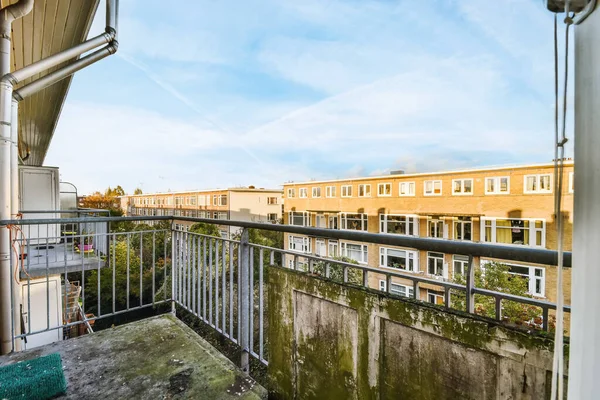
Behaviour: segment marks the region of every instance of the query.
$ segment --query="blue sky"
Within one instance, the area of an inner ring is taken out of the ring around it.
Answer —
[[[379,174],[399,169],[416,172],[501,164],[550,162],[553,155],[553,103],[552,14],[545,10],[543,0],[432,0],[428,1],[314,0],[292,1],[268,0],[181,0],[169,9],[156,0],[122,0],[118,54],[76,74],[45,164],[60,166],[62,179],[75,183],[83,193],[119,184],[131,193],[138,185],[145,191],[183,190],[248,185],[277,188],[282,182]],[[104,28],[101,8],[90,34],[96,34]]]

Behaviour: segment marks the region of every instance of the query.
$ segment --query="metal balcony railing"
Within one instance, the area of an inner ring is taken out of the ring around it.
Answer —
[[[385,291],[390,292],[393,277],[412,281],[414,298],[418,301],[419,286],[426,284],[441,288],[445,293],[445,307],[452,308],[452,295],[462,294],[466,301],[465,312],[475,313],[475,295],[488,296],[494,299],[497,320],[501,320],[503,303],[509,301],[539,308],[542,330],[548,330],[549,311],[556,309],[556,304],[545,301],[475,287],[473,257],[483,257],[550,265],[555,265],[557,253],[549,250],[372,233],[237,221],[163,216],[157,217],[95,217],[95,223],[110,223],[111,231],[73,235],[82,243],[88,237],[106,242],[106,251],[91,258],[83,256],[74,267],[66,257],[66,250],[52,258],[40,254],[33,264],[30,238],[16,231],[27,232],[27,226],[42,226],[56,224],[87,224],[88,218],[36,219],[0,221],[0,228],[11,229],[15,255],[11,259],[11,270],[20,280],[20,284],[11,281],[13,316],[13,349],[24,338],[35,344],[54,340],[58,335],[51,332],[67,330],[73,326],[98,321],[162,304],[170,304],[173,311],[178,306],[195,316],[242,349],[241,368],[247,371],[250,355],[267,366],[270,350],[266,341],[268,326],[266,294],[271,289],[264,279],[266,265],[284,266],[289,259],[295,269],[308,274],[317,273],[330,279],[334,270],[342,283],[369,287],[369,276],[373,274],[384,275],[387,283]],[[465,285],[426,277],[422,275],[356,264],[249,242],[249,228],[395,246],[455,254],[468,254],[470,260]],[[233,226],[243,228],[239,237],[227,239],[174,229],[182,221]],[[81,321],[63,320],[64,308],[73,301],[66,298],[67,286],[73,281],[81,282]],[[565,253],[564,266],[571,267],[571,253]],[[70,239],[61,234],[57,239],[61,242]],[[133,225],[137,223],[151,223],[151,227]],[[32,274],[34,264],[38,266],[36,275]],[[570,313],[570,306],[563,309]]]

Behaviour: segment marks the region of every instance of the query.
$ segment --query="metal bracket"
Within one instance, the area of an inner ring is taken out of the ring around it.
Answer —
[[[565,11],[565,6],[566,0],[546,0],[546,6],[549,11],[557,13],[561,13]],[[576,13],[581,11],[585,8],[589,1],[590,0],[569,0],[569,10]]]

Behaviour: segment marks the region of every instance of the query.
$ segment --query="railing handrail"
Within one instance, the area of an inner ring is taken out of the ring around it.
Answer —
[[[22,214],[71,214],[78,213],[76,214],[91,213],[110,213],[110,210],[106,209],[81,208],[80,208],[69,210],[20,210],[19,213]]]
[[[319,228],[290,225],[204,218],[165,216],[138,216],[136,217],[94,217],[95,222],[177,221],[196,222],[218,225],[274,231],[319,237],[409,248],[451,254],[462,254],[481,257],[533,263],[544,265],[557,265],[558,251],[540,248],[522,247],[511,245],[503,245],[445,239],[429,238],[346,230]],[[32,219],[0,220],[0,226],[13,225],[27,225],[88,222],[85,218],[59,218],[57,219]],[[572,252],[564,252],[564,267],[572,267]]]

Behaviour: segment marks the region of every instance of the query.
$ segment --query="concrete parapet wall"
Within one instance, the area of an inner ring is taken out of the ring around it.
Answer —
[[[271,397],[277,399],[497,399],[549,399],[553,341],[545,335],[536,335],[502,326],[493,321],[361,288],[345,286],[316,277],[272,266],[268,272],[270,288],[278,288],[269,292],[269,345],[270,349],[269,372]]]

